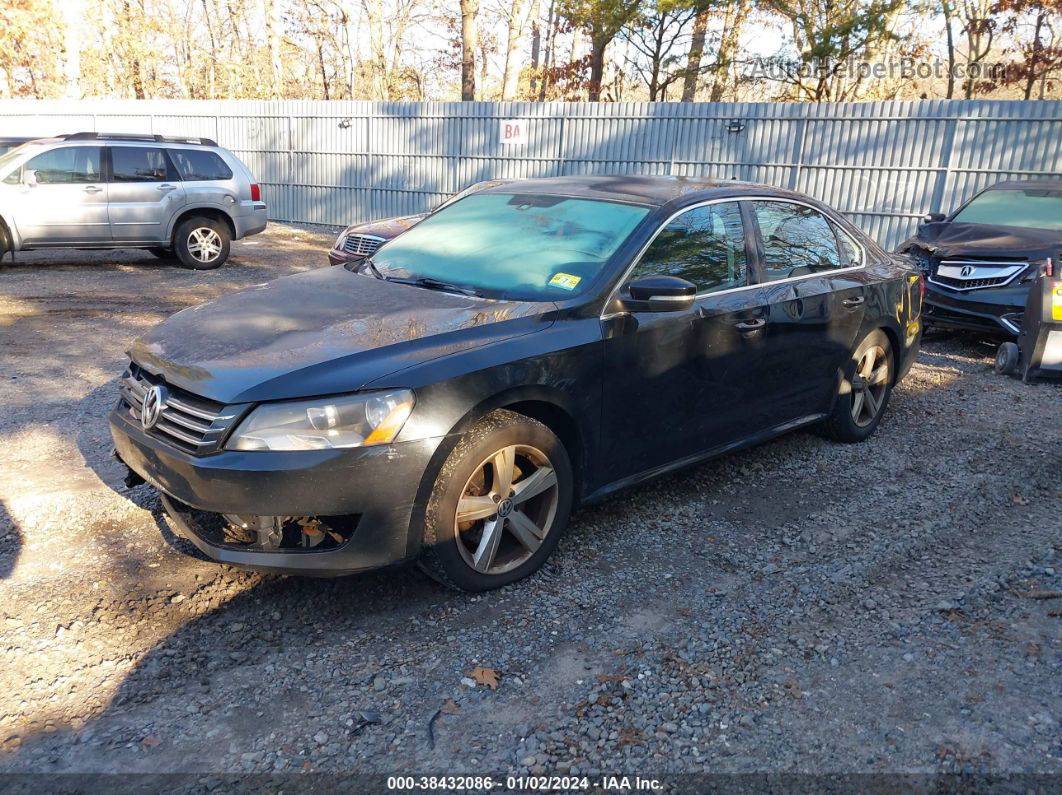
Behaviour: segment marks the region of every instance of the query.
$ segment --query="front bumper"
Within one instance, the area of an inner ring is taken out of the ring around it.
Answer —
[[[419,549],[426,471],[442,438],[357,449],[289,452],[224,451],[206,456],[195,456],[179,451],[144,433],[124,412],[113,411],[110,416],[111,433],[117,455],[128,467],[170,498],[193,508],[216,513],[275,516],[359,515],[358,525],[350,539],[337,549],[322,551],[240,549],[210,541],[169,507],[171,515],[192,542],[213,559],[236,566],[269,571],[323,576],[353,573],[395,564],[413,557]]]
[[[993,331],[1015,336],[1020,332],[1021,319],[1028,299],[1028,283],[995,288],[991,287],[966,291],[951,290],[927,279],[925,300],[923,308],[923,320],[931,324],[965,329]]]
[[[344,265],[351,262],[364,260],[364,255],[351,254],[340,250],[330,249],[328,253],[328,259],[331,266]]]

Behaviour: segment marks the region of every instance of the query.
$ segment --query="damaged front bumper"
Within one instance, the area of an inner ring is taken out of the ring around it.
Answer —
[[[933,325],[964,329],[993,331],[1015,336],[1019,333],[1028,296],[1028,284],[1024,283],[1003,287],[988,287],[969,291],[952,290],[927,279],[923,315],[924,320]]]
[[[124,412],[113,411],[109,420],[117,457],[134,473],[161,491],[163,503],[180,532],[210,558],[239,567],[283,573],[325,576],[348,574],[396,564],[414,557],[420,549],[423,506],[432,483],[425,475],[442,438],[363,448],[290,452],[226,451],[198,457],[175,449],[144,433]],[[294,525],[325,534],[324,543],[311,546],[280,542]],[[223,531],[216,524],[203,521],[204,515],[226,516],[226,524],[244,525],[244,537]]]

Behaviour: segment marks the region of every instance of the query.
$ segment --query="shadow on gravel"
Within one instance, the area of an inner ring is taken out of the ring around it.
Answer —
[[[4,502],[0,499],[0,579],[5,579],[11,576],[17,563],[22,545],[22,537],[19,527],[8,511]]]

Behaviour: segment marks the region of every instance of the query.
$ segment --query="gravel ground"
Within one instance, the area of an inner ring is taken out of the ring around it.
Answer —
[[[150,487],[123,488],[105,424],[129,340],[173,311],[240,287],[323,265],[330,235],[274,224],[266,234],[234,245],[232,261],[216,273],[183,271],[135,251],[32,253],[0,275],[0,772],[195,772],[203,774],[292,771],[440,773],[945,773],[1062,775],[1062,597],[1059,386],[1022,384],[991,372],[991,348],[969,335],[931,335],[875,438],[846,447],[803,432],[630,490],[577,513],[551,564],[529,580],[480,597],[445,592],[411,567],[338,580],[284,578],[242,572],[204,560],[170,532]],[[470,677],[477,666],[497,672],[496,690]]]

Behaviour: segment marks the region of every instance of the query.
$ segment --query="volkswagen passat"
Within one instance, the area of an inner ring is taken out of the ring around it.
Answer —
[[[887,254],[836,213],[806,196],[758,185],[639,177],[574,177],[511,182],[480,190],[436,211],[358,265],[293,275],[178,313],[135,342],[110,423],[119,458],[158,489],[176,528],[208,555],[233,565],[300,574],[347,574],[414,559],[441,582],[472,591],[498,587],[534,572],[557,545],[573,507],[649,478],[803,426],[817,425],[840,442],[862,442],[879,426],[893,387],[910,366],[919,345],[920,278],[906,260]]]

